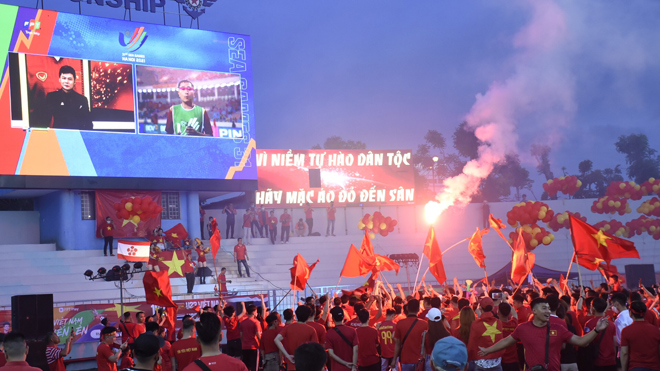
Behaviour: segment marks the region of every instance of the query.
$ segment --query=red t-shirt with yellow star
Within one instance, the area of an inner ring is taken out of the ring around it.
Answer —
[[[503,338],[503,329],[502,322],[495,318],[492,312],[484,312],[478,319],[473,322],[471,326],[468,347],[468,357],[470,360],[485,359],[493,359],[501,357],[504,353],[503,351],[492,353],[482,357],[478,355],[480,347],[487,348],[495,344]]]
[[[99,227],[101,236],[104,237],[114,237],[114,233],[115,229],[113,224],[111,223],[107,223],[103,224]]]

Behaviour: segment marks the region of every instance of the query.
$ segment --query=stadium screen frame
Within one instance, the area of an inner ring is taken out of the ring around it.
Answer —
[[[250,36],[95,17],[0,4],[0,59],[4,65],[0,89],[0,147],[4,148],[0,161],[0,188],[100,188],[207,190],[257,190],[256,148],[250,45]],[[191,96],[196,107],[191,111],[179,106],[184,101],[190,102]]]

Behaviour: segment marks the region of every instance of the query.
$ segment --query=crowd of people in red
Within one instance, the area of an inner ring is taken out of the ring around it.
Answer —
[[[238,311],[230,304],[205,308],[193,317],[185,315],[178,335],[168,335],[162,326],[164,319],[162,311],[150,317],[138,312],[135,324],[127,312],[117,327],[106,326],[102,331],[97,353],[98,371],[115,371],[119,368],[161,371],[196,371],[221,370],[238,371],[321,370],[325,368],[331,371],[404,371],[483,370],[491,371],[546,370],[633,371],[660,370],[660,321],[658,317],[659,297],[653,288],[641,287],[631,292],[622,288],[614,275],[609,282],[594,288],[569,287],[550,279],[545,285],[535,279],[533,287],[518,290],[489,286],[482,282],[479,288],[460,285],[454,278],[454,285],[439,292],[423,282],[408,296],[398,284],[398,294],[391,285],[376,281],[374,289],[368,293],[346,293],[341,296],[309,297],[294,309],[286,309],[280,314],[267,308],[262,297],[260,306],[242,303]],[[65,371],[61,358],[71,350],[70,342],[58,349],[59,338],[49,333],[47,354],[52,371]],[[9,369],[24,364],[12,353],[22,336],[7,334],[4,347]],[[115,340],[118,330],[122,335],[121,345]],[[226,330],[226,342],[222,341],[222,329]]]

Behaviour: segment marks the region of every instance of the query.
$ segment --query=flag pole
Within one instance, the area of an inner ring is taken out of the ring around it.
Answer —
[[[489,292],[490,290],[490,285],[486,269],[485,265],[484,268],[484,269],[486,284],[487,285]]]
[[[417,285],[417,281],[419,277],[419,273],[421,269],[422,262],[424,257],[424,256],[423,252],[420,257],[419,262],[418,268],[415,279],[415,283],[414,283],[413,287],[414,289]],[[409,282],[408,283],[409,285]]]
[[[574,259],[576,258],[576,254],[574,250],[574,252],[570,262],[568,270],[566,276],[566,278],[567,282],[569,278],[569,274],[570,274]]]
[[[579,262],[577,265],[578,270],[579,280],[579,281],[581,289],[584,287],[583,284],[581,273],[580,266]]]
[[[456,246],[470,239],[470,237],[468,237],[450,246],[450,247],[440,253],[443,255],[450,250]],[[420,261],[416,277],[415,281],[415,285],[412,287],[416,287],[417,285],[417,281],[419,276],[419,272],[421,268],[421,264],[424,256],[423,252],[421,258],[420,256]]]
[[[273,309],[274,312],[275,310],[279,305],[288,295],[291,291],[291,288],[280,300],[275,306]]]

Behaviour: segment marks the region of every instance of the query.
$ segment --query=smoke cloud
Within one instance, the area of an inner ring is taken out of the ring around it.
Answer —
[[[444,180],[444,190],[436,196],[437,202],[430,203],[426,209],[427,219],[433,220],[451,205],[468,203],[478,191],[480,183],[491,173],[495,165],[504,160],[507,154],[516,152],[519,130],[524,129],[518,126],[522,117],[534,118],[536,127],[560,129],[570,121],[576,111],[575,96],[575,80],[569,68],[569,57],[567,51],[571,44],[566,15],[556,2],[549,0],[530,0],[523,3],[530,10],[530,21],[513,37],[512,44],[517,52],[513,57],[513,72],[507,79],[493,82],[485,94],[477,94],[476,100],[466,118],[468,126],[475,130],[475,134],[482,143],[479,148],[477,159],[468,162],[460,175]],[[545,132],[546,144],[551,145],[560,138],[552,130]]]

